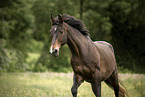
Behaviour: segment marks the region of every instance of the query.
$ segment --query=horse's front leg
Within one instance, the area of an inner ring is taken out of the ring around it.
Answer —
[[[77,97],[77,90],[78,88],[84,80],[83,79],[82,77],[74,73],[73,80],[73,85],[71,89],[71,90],[73,97]]]
[[[93,75],[93,80],[95,80],[91,83],[92,89],[96,97],[101,97],[101,75],[99,71],[96,71]]]

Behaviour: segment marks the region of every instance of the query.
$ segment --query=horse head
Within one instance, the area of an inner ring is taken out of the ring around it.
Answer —
[[[50,31],[50,35],[52,39],[50,51],[49,50],[50,54],[51,54],[55,56],[59,56],[59,50],[65,43],[66,45],[67,39],[67,30],[65,26],[64,25],[63,19],[61,15],[57,15],[59,16],[56,18],[53,17],[51,13],[51,18],[50,18],[52,26],[52,27]]]

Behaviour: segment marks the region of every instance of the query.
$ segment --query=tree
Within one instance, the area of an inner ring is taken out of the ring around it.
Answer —
[[[142,70],[143,70],[145,61],[145,54],[144,47],[143,47],[145,44],[145,32],[144,34],[145,29],[143,26],[145,25],[145,21],[144,16],[145,18],[145,12],[143,11],[145,8],[143,4],[144,4],[144,2],[143,0],[137,1],[128,1],[124,0],[118,1],[115,0],[109,5],[108,10],[110,12],[109,17],[110,15],[110,20],[113,26],[111,35],[112,37],[112,42],[115,48],[118,63],[123,66],[128,68],[131,70],[135,70],[140,69],[137,71]]]
[[[13,71],[17,70],[20,71],[24,71],[26,68],[25,64],[26,50],[26,45],[27,41],[30,37],[31,33],[28,33],[27,31],[29,27],[30,29],[31,20],[31,16],[29,12],[30,12],[27,5],[27,2],[24,0],[23,1],[19,0],[11,1],[13,0],[1,0],[0,7],[0,41],[1,45],[0,50],[0,69],[2,69],[6,71]]]
[[[85,0],[84,5],[84,14],[83,18],[84,16],[83,20],[85,23],[88,30],[89,30],[91,39],[95,41],[98,40],[100,40],[111,41],[111,37],[110,36],[112,24],[110,23],[109,18],[107,14],[106,8],[108,8],[110,1],[111,0],[105,0],[107,1],[101,0],[97,0],[99,1],[93,0]]]

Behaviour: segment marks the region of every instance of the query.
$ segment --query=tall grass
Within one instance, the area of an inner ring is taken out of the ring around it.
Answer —
[[[72,85],[72,73],[66,73],[68,74],[62,73],[2,73],[4,74],[0,74],[0,97],[72,97],[70,89]],[[131,97],[145,97],[145,75],[131,74],[124,74],[120,75],[121,80],[123,81],[127,89],[130,96]],[[79,88],[78,93],[78,97],[95,97],[91,89],[90,84],[89,84],[86,82],[84,82]],[[103,81],[102,84],[102,97],[114,97],[114,93]]]

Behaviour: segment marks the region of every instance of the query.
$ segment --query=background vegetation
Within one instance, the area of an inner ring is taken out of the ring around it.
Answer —
[[[56,16],[61,13],[61,14],[66,13],[71,15],[77,18],[82,20],[85,24],[91,35],[92,40],[102,40],[110,42],[113,46],[115,50],[115,53],[117,61],[121,70],[128,70],[132,72],[145,72],[145,26],[145,5],[145,0],[1,0],[0,3],[0,72],[21,72],[28,71],[43,72],[48,71],[63,72],[67,72],[72,71],[69,63],[70,57],[69,49],[66,45],[61,49],[60,56],[54,59],[54,57],[50,56],[48,53],[51,41],[49,34],[49,31],[51,27],[50,20],[50,16],[51,12],[54,16]]]

